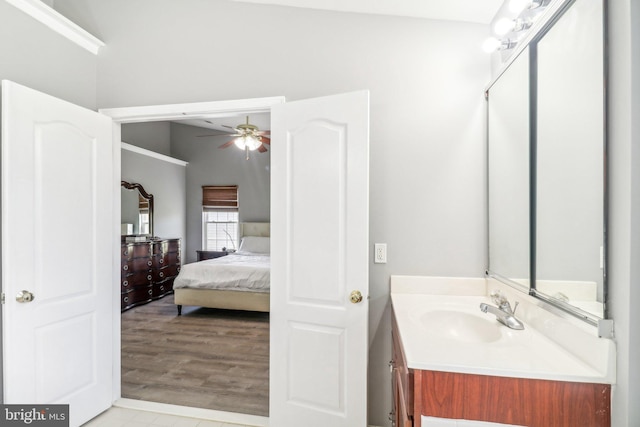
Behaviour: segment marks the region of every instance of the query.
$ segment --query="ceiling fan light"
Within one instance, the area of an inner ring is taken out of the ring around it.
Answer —
[[[256,138],[252,136],[248,136],[246,137],[245,138],[245,143],[246,147],[250,150],[255,150],[260,147],[261,143],[261,141]]]
[[[244,150],[246,146],[245,139],[247,137],[239,137],[234,140],[234,144],[240,149]]]
[[[252,151],[258,149],[262,143],[261,141],[250,135],[247,135],[236,138],[233,143],[239,148],[243,150],[247,149]]]

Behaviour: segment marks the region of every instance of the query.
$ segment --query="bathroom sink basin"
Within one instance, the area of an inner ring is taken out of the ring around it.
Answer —
[[[445,372],[455,372],[472,374],[594,383],[608,383],[615,380],[615,348],[599,338],[592,340],[585,334],[593,332],[574,328],[575,342],[587,349],[597,348],[602,343],[607,344],[598,348],[602,353],[589,354],[590,360],[600,357],[604,360],[611,360],[614,364],[604,370],[597,369],[583,359],[543,335],[531,324],[526,324],[525,330],[514,330],[498,322],[495,315],[481,312],[480,303],[492,304],[491,299],[484,295],[450,295],[392,292],[391,296],[398,337],[402,342],[407,365],[411,369]],[[556,324],[555,317],[542,317],[550,320],[541,322],[543,327],[565,328],[567,324]],[[546,316],[538,311],[537,315]]]
[[[421,315],[419,319],[420,324],[431,336],[470,343],[489,343],[497,341],[503,336],[500,328],[505,328],[495,321],[491,319],[481,317],[467,312],[454,310],[430,310]]]

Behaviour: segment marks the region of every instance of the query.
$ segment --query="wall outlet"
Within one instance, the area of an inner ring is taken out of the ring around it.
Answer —
[[[386,243],[376,243],[374,246],[374,263],[386,263],[387,261],[387,247]]]

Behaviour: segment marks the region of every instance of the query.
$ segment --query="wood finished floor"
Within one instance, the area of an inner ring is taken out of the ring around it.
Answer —
[[[195,307],[184,307],[182,316],[177,316],[177,309],[173,302],[173,294],[151,303],[122,312],[122,396],[126,398],[264,416],[268,416],[269,356],[269,314],[265,313],[219,310]]]

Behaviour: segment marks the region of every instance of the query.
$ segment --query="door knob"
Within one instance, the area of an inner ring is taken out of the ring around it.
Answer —
[[[351,292],[350,297],[350,301],[354,304],[359,303],[361,302],[363,298],[361,292],[357,290],[355,290]]]
[[[35,298],[34,294],[26,290],[21,290],[16,296],[16,301],[20,303],[26,303],[31,302]]]

